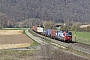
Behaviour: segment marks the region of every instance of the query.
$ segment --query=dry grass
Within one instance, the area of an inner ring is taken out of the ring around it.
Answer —
[[[15,48],[27,47],[30,46],[30,43],[21,43],[17,44],[0,44],[0,49],[4,49]]]
[[[22,34],[23,30],[0,30],[0,35],[13,35]]]

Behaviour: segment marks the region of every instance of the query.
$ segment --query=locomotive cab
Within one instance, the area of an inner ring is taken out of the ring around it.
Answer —
[[[63,33],[64,37],[64,41],[67,42],[72,42],[72,32],[65,32]]]

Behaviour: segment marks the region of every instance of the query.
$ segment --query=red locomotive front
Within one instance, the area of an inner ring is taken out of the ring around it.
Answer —
[[[64,32],[64,41],[67,42],[72,42],[72,32]]]

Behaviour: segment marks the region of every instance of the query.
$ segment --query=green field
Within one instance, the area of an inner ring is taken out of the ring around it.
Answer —
[[[76,41],[79,42],[83,43],[88,44],[90,45],[90,32],[76,32]],[[72,34],[73,32],[73,41],[75,41],[75,32],[73,30]]]

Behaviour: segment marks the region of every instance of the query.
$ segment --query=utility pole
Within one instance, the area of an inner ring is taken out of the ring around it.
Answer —
[[[76,26],[75,28],[75,43],[76,41]]]

